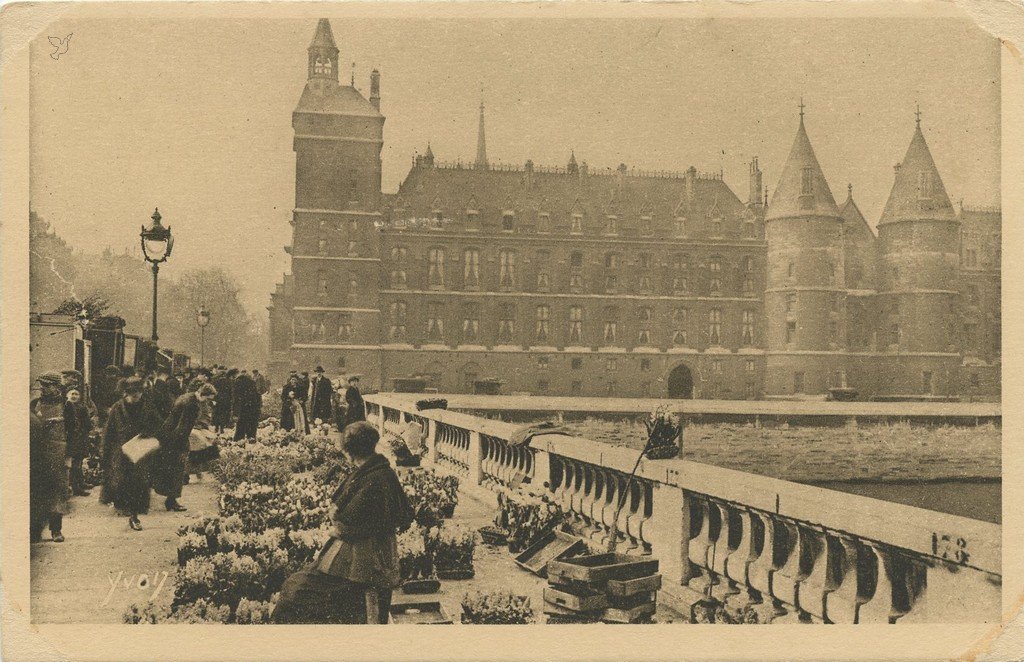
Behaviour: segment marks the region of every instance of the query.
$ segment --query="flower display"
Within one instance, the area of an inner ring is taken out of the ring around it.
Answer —
[[[497,625],[526,624],[533,622],[534,614],[529,597],[499,591],[488,593],[474,592],[465,594],[461,602],[463,611],[462,622],[469,624],[493,624]]]
[[[177,549],[179,569],[176,576],[173,601],[170,606],[134,605],[123,615],[125,623],[190,622],[252,624],[269,622],[276,596],[287,577],[313,560],[331,534],[332,493],[354,468],[322,428],[309,435],[282,430],[270,419],[261,424],[255,440],[218,439],[223,451],[213,470],[219,481],[219,515],[199,517],[178,527]],[[459,480],[427,469],[400,472],[399,479],[417,514],[416,523],[398,537],[398,546],[403,578],[432,578],[435,564],[443,570],[471,571],[476,540],[473,530],[447,521],[453,514],[458,501]]]
[[[267,601],[253,601],[246,598],[241,599],[235,611],[235,618],[234,622],[238,624],[263,624],[270,623],[270,617],[276,603],[276,594],[274,599]]]
[[[415,523],[397,537],[397,543],[400,571],[402,579],[423,579],[433,576],[433,568],[430,556],[428,555],[426,542],[427,530],[420,525]]]
[[[440,475],[430,469],[419,469],[403,472],[400,477],[404,490],[416,514],[416,521],[426,527],[435,526],[443,520],[452,517],[458,501],[459,478],[454,476]]]
[[[471,572],[473,568],[473,558],[476,545],[476,538],[475,531],[464,525],[449,521],[445,521],[439,526],[433,527],[427,532],[426,541],[426,547],[431,559],[431,563],[436,573],[442,574],[453,571],[460,571]]]
[[[508,532],[508,544],[510,552],[517,553],[528,547],[548,531],[561,524],[565,518],[565,513],[560,507],[545,496],[540,496],[521,491],[504,488],[498,493],[498,502],[499,510],[494,521],[497,527]]]

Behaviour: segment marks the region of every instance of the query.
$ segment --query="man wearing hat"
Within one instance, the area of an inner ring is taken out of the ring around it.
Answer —
[[[324,368],[318,365],[315,370],[315,374],[311,381],[310,416],[312,420],[318,419],[322,422],[329,422],[332,418],[332,394],[333,390],[330,380],[324,376]]]
[[[64,418],[64,400],[61,375],[56,372],[47,372],[38,378],[41,394],[31,402],[30,453],[30,530],[32,542],[40,542],[42,531],[48,524],[53,542],[63,542],[62,527],[63,515],[69,512],[70,491]]]

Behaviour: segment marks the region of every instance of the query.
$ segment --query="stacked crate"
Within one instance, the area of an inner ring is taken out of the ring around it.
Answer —
[[[648,557],[606,553],[551,561],[547,565],[548,586],[544,590],[544,610],[549,623],[592,623],[601,621],[611,623],[637,623],[649,620],[656,610],[657,591],[662,586],[658,560]]]

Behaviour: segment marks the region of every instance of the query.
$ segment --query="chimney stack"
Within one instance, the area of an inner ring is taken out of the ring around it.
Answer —
[[[370,90],[370,94],[369,101],[379,112],[380,108],[380,75],[378,70],[374,69],[371,73]]]

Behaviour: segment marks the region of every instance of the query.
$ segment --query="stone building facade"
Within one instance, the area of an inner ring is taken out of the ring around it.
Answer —
[[[849,194],[838,206],[814,154],[801,111],[796,139],[769,203],[757,158],[750,163],[747,197],[742,201],[716,173],[595,169],[571,155],[565,167],[497,166],[487,160],[483,105],[480,109],[477,155],[472,163],[439,163],[430,146],[416,159],[396,195],[381,194],[382,116],[378,73],[372,73],[369,99],[338,80],[338,51],[328,21],[321,19],[309,51],[308,82],[295,112],[296,204],[293,216],[292,269],[271,295],[271,376],[321,365],[331,374],[362,374],[366,385],[388,389],[406,377],[438,392],[472,392],[484,389],[557,395],[726,398],[811,397],[854,391],[862,398],[994,397],[999,391],[999,211],[953,210],[918,123],[875,234]]]

